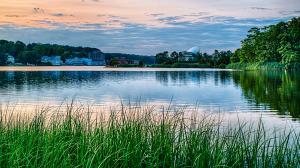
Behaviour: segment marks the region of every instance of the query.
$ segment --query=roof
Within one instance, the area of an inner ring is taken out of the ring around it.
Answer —
[[[187,52],[189,52],[195,54],[199,53],[200,52],[200,48],[196,46],[194,47],[193,47],[187,50]]]

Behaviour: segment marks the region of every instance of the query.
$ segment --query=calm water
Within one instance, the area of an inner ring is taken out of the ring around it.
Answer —
[[[172,103],[177,106],[183,106],[187,108],[193,108],[196,106],[204,112],[223,112],[233,117],[239,114],[247,118],[262,116],[271,123],[278,122],[284,122],[299,123],[300,113],[300,77],[299,73],[274,72],[249,72],[200,69],[111,69],[96,67],[60,67],[52,68],[48,67],[28,68],[2,68],[0,70],[0,103],[3,104],[7,103],[33,107],[39,105],[59,105],[64,102],[74,99],[83,103],[87,103],[106,107],[118,104],[122,101],[126,103],[138,101],[149,104],[160,105]]]

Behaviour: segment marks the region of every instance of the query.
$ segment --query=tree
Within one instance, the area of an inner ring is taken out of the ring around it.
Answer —
[[[36,52],[34,51],[27,51],[23,52],[23,53],[20,60],[22,62],[20,63],[28,64],[26,63],[33,64],[38,64],[40,61],[38,56]]]
[[[170,56],[172,60],[173,63],[178,62],[179,54],[175,51],[173,51]]]
[[[241,62],[240,61],[240,56],[241,52],[240,54],[241,50],[242,49],[237,49],[232,55],[230,58],[230,62],[233,63]]]
[[[231,62],[236,62],[238,61],[243,63],[264,62],[274,62],[283,63],[286,67],[286,68],[290,67],[294,64],[300,63],[300,28],[300,17],[296,17],[287,22],[280,22],[274,25],[267,26],[262,28],[257,28],[255,27],[250,29],[246,38],[242,41],[242,45],[240,49],[236,50],[231,59]]]
[[[112,58],[109,63],[110,66],[114,66],[118,65],[118,62],[116,58]]]
[[[160,53],[156,54],[155,58],[156,56],[156,63],[159,64],[170,64],[171,62],[170,58],[169,57],[168,51],[167,51]]]
[[[138,65],[140,66],[138,67],[143,67],[144,65],[144,61],[142,60],[140,60]]]
[[[0,65],[6,65],[7,59],[7,55],[3,52],[0,51]]]

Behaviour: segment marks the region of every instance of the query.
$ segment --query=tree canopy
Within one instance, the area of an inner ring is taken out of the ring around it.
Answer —
[[[300,17],[294,18],[289,21],[285,22],[281,22],[275,25],[265,26],[267,27],[259,28],[255,27],[250,29],[246,38],[242,42],[241,48],[235,51],[231,60],[232,63],[239,62],[243,63],[247,63],[262,62],[262,63],[269,62],[276,62],[284,64],[288,68],[295,63],[300,63]]]
[[[30,64],[39,64],[42,56],[49,56],[58,55],[62,56],[63,61],[64,60],[72,56],[82,57],[86,57],[87,56],[89,52],[97,51],[101,51],[100,50],[96,48],[84,47],[74,47],[65,45],[49,44],[32,43],[27,45],[22,42],[18,41],[14,42],[5,40],[0,40],[0,64],[4,65],[5,64],[7,55],[13,55],[17,62],[25,64],[29,63]]]

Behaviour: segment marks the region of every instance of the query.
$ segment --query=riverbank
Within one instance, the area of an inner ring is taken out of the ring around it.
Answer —
[[[107,66],[110,67],[114,67],[119,68],[117,67],[126,68],[134,67],[137,68],[144,68],[142,67],[151,68],[214,68],[212,67],[207,64],[190,63],[175,63],[173,64],[156,64],[141,66],[140,65],[128,64],[112,66]]]
[[[116,67],[96,66],[0,66],[0,72],[35,72],[56,71],[171,71],[200,71],[198,70],[205,71],[234,71],[230,69],[205,68],[171,68],[163,67],[165,68],[151,67]]]
[[[213,68],[211,67],[207,64],[190,63],[175,63],[173,64],[155,64],[150,66],[150,67],[159,68]]]
[[[64,113],[54,114],[50,117],[46,112],[52,109],[44,109],[26,119],[19,116],[12,117],[10,113],[1,110],[0,129],[0,164],[4,167],[216,167],[220,166],[225,167],[299,167],[300,140],[299,133],[292,131],[284,133],[273,131],[266,130],[261,122],[256,126],[249,124],[241,123],[236,126],[224,126],[218,118],[204,117],[198,117],[194,115],[188,115],[183,111],[173,112],[167,108],[157,114],[151,107],[139,108],[122,107],[120,111],[112,111],[108,114],[101,117],[95,117],[91,111],[82,109],[90,109],[85,107],[75,108],[71,104]]]
[[[249,70],[283,70],[287,69],[292,70],[300,70],[300,64],[295,64],[288,66],[285,65],[281,63],[275,62],[272,62],[268,63],[233,63],[226,66],[227,69],[232,69]]]

